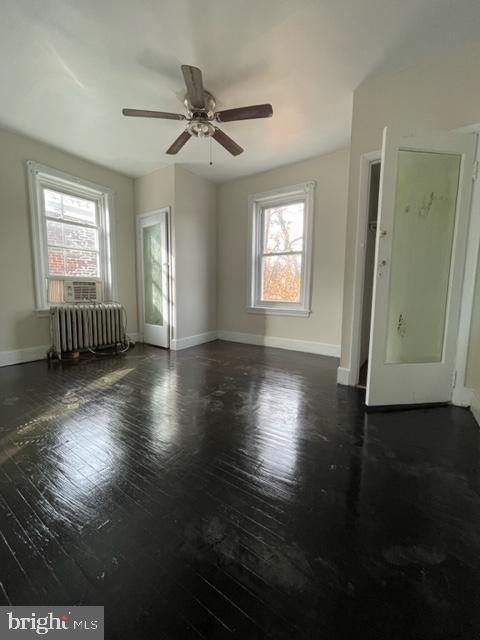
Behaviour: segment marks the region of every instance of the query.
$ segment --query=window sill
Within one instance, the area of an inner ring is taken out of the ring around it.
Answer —
[[[302,317],[309,317],[311,313],[311,310],[300,309],[265,307],[259,307],[247,307],[247,312],[252,314],[269,315],[291,316]]]

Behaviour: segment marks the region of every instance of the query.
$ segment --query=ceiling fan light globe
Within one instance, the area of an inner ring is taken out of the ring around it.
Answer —
[[[214,127],[210,123],[196,120],[195,120],[189,124],[188,129],[191,135],[200,138],[204,138],[211,137],[214,132]]]

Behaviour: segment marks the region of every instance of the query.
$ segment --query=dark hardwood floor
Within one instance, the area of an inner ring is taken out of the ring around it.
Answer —
[[[39,362],[0,369],[0,604],[57,605],[92,604],[105,606],[107,638],[241,638],[250,639],[343,638],[447,640],[480,638],[480,552],[479,431],[469,411],[452,407],[366,415],[361,390],[336,386],[336,359],[259,347],[216,342],[175,353],[139,346],[125,355],[67,364]]]

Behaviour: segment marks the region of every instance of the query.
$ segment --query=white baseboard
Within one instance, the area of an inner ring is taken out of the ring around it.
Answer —
[[[195,346],[212,341],[217,339],[217,331],[211,331],[205,333],[199,334],[178,339],[172,339],[170,343],[170,348],[173,350],[180,350]]]
[[[479,425],[480,427],[480,395],[474,391],[472,389],[472,395],[470,408],[472,412],[475,419]]]
[[[44,345],[42,346],[32,347],[8,351],[0,351],[0,367],[24,363],[46,359],[47,357],[47,351],[50,349],[51,345]],[[128,333],[129,338],[135,342],[139,341],[140,337],[138,333]]]
[[[136,333],[128,332],[127,330],[127,334],[128,338],[135,343],[144,341],[143,340],[143,336],[139,333]]]
[[[452,395],[452,404],[456,406],[467,407],[471,406],[474,393],[473,389],[466,387],[454,387]]]
[[[350,378],[351,372],[350,368],[338,367],[337,372],[337,384],[347,386],[351,385]]]
[[[46,359],[47,355],[46,354],[51,345],[45,345],[43,346],[33,347],[0,352],[0,367],[35,361]]]
[[[218,338],[222,340],[249,344],[272,347],[335,357],[340,357],[340,345],[278,337],[219,330],[218,333]]]

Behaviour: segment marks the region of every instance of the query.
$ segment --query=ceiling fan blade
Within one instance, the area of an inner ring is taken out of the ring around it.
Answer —
[[[264,118],[271,117],[273,114],[273,110],[271,104],[261,104],[259,105],[255,105],[230,109],[220,111],[216,112],[215,117],[218,122],[225,122],[249,119]]]
[[[202,76],[201,70],[196,67],[186,65],[182,65],[181,67],[187,89],[188,97],[193,108],[196,109],[205,109],[205,99]]]
[[[178,120],[184,120],[185,116],[182,114],[147,110],[129,109],[122,109],[122,115],[126,116],[156,118]]]
[[[243,152],[243,148],[238,145],[235,141],[222,131],[215,127],[215,131],[212,137],[228,151],[233,155],[236,156]]]
[[[190,139],[191,135],[187,130],[184,130],[167,150],[166,153],[172,155],[177,154],[180,150],[186,143]]]

